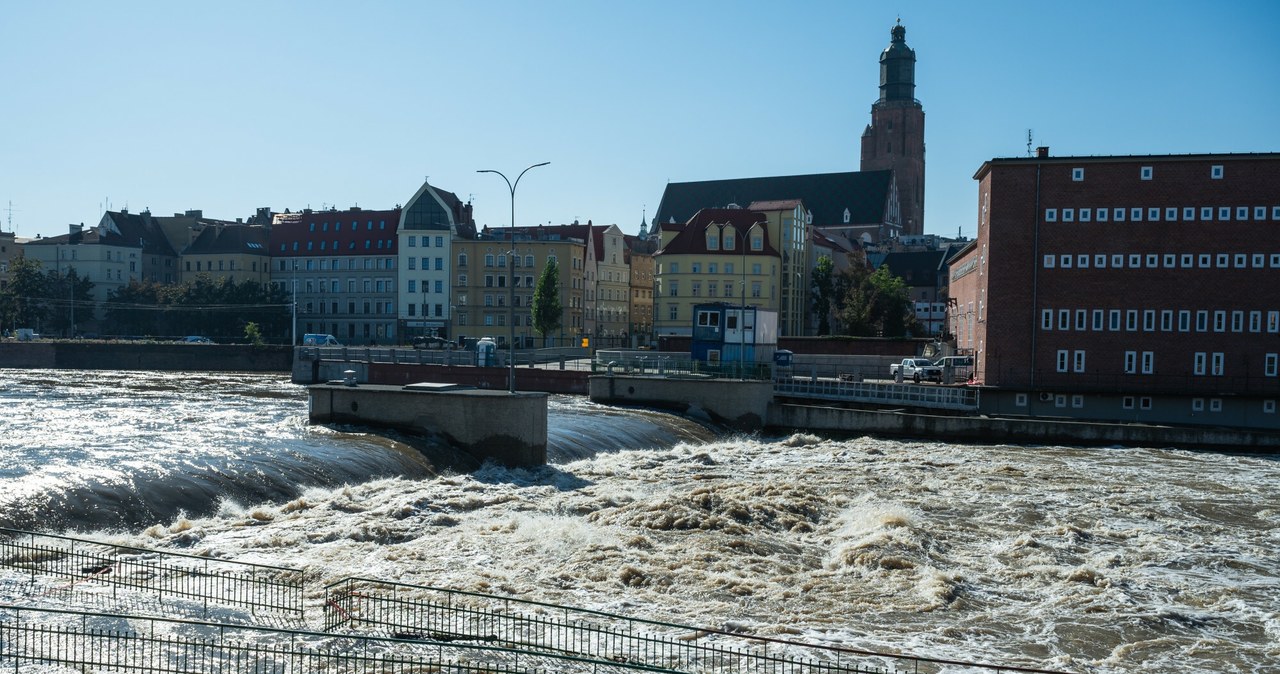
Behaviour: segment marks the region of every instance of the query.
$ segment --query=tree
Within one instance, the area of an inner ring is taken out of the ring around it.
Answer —
[[[254,346],[264,346],[264,341],[261,331],[257,323],[253,322],[247,322],[244,328],[244,337]]]
[[[830,314],[835,300],[834,295],[833,262],[831,257],[823,255],[819,258],[812,275],[812,281],[815,291],[814,308],[818,315],[818,335],[831,335]]]
[[[559,277],[558,266],[555,258],[549,258],[540,276],[534,292],[532,314],[534,330],[545,339],[549,335],[560,329],[562,324],[562,307],[559,294]]]
[[[908,289],[904,280],[892,274],[885,265],[869,274],[866,269],[851,268],[844,279],[849,285],[849,290],[842,301],[840,313],[846,334],[864,336],[903,337],[917,329]]]
[[[0,293],[0,311],[3,311],[3,324],[15,327],[41,328],[49,313],[47,278],[42,269],[42,264],[37,260],[25,258],[17,258],[11,261],[9,268],[9,282]]]

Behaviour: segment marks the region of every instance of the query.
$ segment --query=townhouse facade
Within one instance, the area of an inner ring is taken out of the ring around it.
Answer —
[[[397,266],[399,273],[398,286],[400,293],[397,303],[401,341],[423,336],[436,336],[452,340],[456,332],[453,263],[455,256],[454,245],[457,241],[475,239],[475,227],[471,204],[462,202],[455,194],[424,182],[401,211],[397,232],[400,262]]]
[[[766,214],[736,208],[726,209],[707,209],[699,211],[683,225],[662,225],[659,248],[654,256],[656,277],[656,304],[655,332],[659,335],[691,336],[693,330],[694,306],[710,302],[720,302],[776,310],[780,304],[779,279],[781,255],[770,239]]]
[[[399,340],[397,305],[398,267],[399,262],[397,230],[402,209],[368,210],[354,208],[344,211],[305,211],[275,215],[268,244],[272,255],[271,281],[292,295],[296,314],[295,344],[306,333],[332,334],[345,344],[392,344]]]
[[[628,329],[631,347],[655,345],[654,332],[654,299],[656,278],[655,273],[654,253],[657,242],[646,237],[633,236],[627,235],[626,240],[627,246],[626,257],[629,274]]]
[[[631,274],[628,264],[628,250],[624,234],[616,224],[604,226],[591,226],[591,234],[596,262],[595,305],[596,324],[594,333],[598,346],[624,346],[629,345]]]
[[[977,379],[989,388],[983,397],[1004,411],[1134,421],[1193,423],[1276,428],[1280,381],[1280,295],[1268,291],[1280,277],[1280,154],[1221,154],[1118,157],[1052,157],[1041,147],[1036,157],[989,160],[974,174],[979,186],[979,234],[950,264],[951,321],[958,351],[975,355]]]

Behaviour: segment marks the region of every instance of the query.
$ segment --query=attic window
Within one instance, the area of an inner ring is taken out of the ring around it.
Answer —
[[[718,232],[712,229],[708,229],[706,233],[706,246],[708,250],[719,250],[719,239]]]
[[[843,223],[848,225],[851,221],[851,212],[846,208],[843,213]]]

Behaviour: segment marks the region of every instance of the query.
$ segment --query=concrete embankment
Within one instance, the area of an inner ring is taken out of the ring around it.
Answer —
[[[1280,450],[1280,433],[1264,433],[1227,429],[1161,426],[973,416],[952,416],[774,403],[768,407],[768,426],[776,430],[806,430],[821,433],[848,433],[928,438],[938,440],[985,443],[1146,446],[1274,453]]]
[[[0,367],[34,369],[144,370],[153,371],[289,372],[292,365],[293,348],[286,345],[250,346],[145,342],[77,341],[0,342]]]

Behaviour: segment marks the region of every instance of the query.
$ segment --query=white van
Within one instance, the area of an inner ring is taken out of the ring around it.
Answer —
[[[341,346],[340,342],[332,335],[326,334],[305,334],[302,343],[306,346]]]

